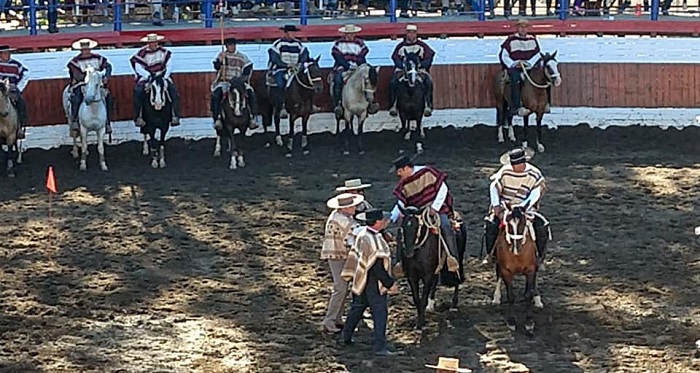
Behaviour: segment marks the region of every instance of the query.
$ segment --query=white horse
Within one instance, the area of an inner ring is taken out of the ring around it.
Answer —
[[[100,167],[102,171],[109,171],[104,156],[104,144],[105,130],[107,119],[106,96],[102,81],[106,71],[97,71],[90,65],[85,72],[85,77],[83,89],[83,100],[80,105],[78,113],[78,120],[80,127],[81,148],[80,157],[80,170],[84,172],[87,168],[86,163],[88,152],[87,134],[92,131],[96,132],[97,138],[97,147],[99,155]],[[71,109],[70,106],[70,85],[64,91],[63,97],[64,109],[68,118],[70,118]],[[78,157],[77,137],[73,136],[74,144],[71,152],[74,158]]]
[[[350,138],[355,134],[353,122],[356,117],[358,124],[356,138],[358,150],[361,155],[365,152],[362,143],[363,126],[370,113],[370,105],[374,103],[374,98],[378,82],[379,66],[374,67],[367,64],[364,64],[349,72],[350,75],[342,90],[342,103],[343,111],[342,116],[336,113],[336,133],[339,133],[340,125],[340,121],[344,120],[345,124],[344,135],[344,155],[350,155]]]

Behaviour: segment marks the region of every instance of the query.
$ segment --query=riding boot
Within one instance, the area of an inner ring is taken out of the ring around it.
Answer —
[[[24,128],[28,125],[29,120],[28,118],[28,114],[26,106],[26,103],[22,97],[19,93],[17,93],[15,103],[17,109],[18,119],[19,124],[17,132],[17,139],[21,140],[25,138],[25,132]]]
[[[425,95],[425,103],[424,116],[429,118],[432,114],[433,106],[433,83],[427,76],[424,82],[425,90],[426,88]]]
[[[440,214],[440,220],[441,222],[440,227],[443,238],[447,246],[450,255],[447,259],[448,270],[451,272],[455,272],[459,270],[459,254],[457,249],[456,236],[453,226],[447,214]]]
[[[180,125],[180,97],[178,92],[172,83],[168,85],[168,89],[170,96],[172,104],[172,119],[171,126],[175,127]]]
[[[545,266],[544,262],[546,255],[547,245],[549,237],[549,225],[535,226],[535,233],[536,243],[538,255],[538,266],[540,271],[545,271]]]
[[[491,260],[495,261],[496,257],[496,252],[494,248],[499,232],[499,223],[497,218],[488,216],[484,218],[484,237],[485,253]]]
[[[134,122],[137,127],[145,127],[145,122],[142,117],[142,110],[143,102],[145,98],[145,87],[141,84],[137,84],[134,90],[133,101],[133,112]]]
[[[213,126],[215,130],[222,130],[223,126],[221,118],[221,104],[222,96],[221,89],[219,88],[213,92],[211,98],[210,103],[210,107],[214,123]]]
[[[342,88],[343,90],[342,84],[339,84],[335,83],[333,87],[333,99],[335,107],[334,109],[334,113],[336,117],[338,119],[343,117],[344,111],[343,109],[341,99],[342,101]]]
[[[107,112],[107,121],[105,127],[105,132],[106,134],[110,134],[114,131],[112,131],[111,123],[113,115],[114,107],[114,102],[112,98],[111,94],[108,94],[105,99],[106,106]]]
[[[547,102],[545,106],[544,112],[547,113],[551,113],[551,87],[547,87]]]
[[[248,128],[252,130],[256,129],[260,126],[256,123],[255,119],[258,112],[258,107],[256,94],[252,88],[247,89],[248,99],[250,110],[251,119]]]
[[[74,92],[70,97],[71,113],[70,130],[77,132],[79,129],[79,119],[78,121],[79,110],[82,100],[82,98],[79,93]]]
[[[389,93],[390,98],[389,99],[390,107],[389,114],[394,117],[398,116],[397,103],[397,99],[398,79],[395,77],[391,79]]]

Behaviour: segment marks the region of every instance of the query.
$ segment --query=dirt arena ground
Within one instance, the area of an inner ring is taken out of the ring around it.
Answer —
[[[591,130],[585,125],[546,133],[547,152],[533,159],[548,177],[549,189],[542,207],[554,226],[549,265],[540,281],[545,307],[536,314],[537,330],[533,339],[507,331],[498,308],[490,305],[494,274],[477,261],[482,218],[487,205],[487,176],[498,168],[497,157],[508,148],[495,142],[495,128],[479,127],[466,130],[443,129],[428,131],[427,153],[420,159],[450,173],[448,182],[469,227],[468,279],[461,291],[460,312],[438,311],[432,314],[422,335],[413,331],[414,313],[407,284],[402,280],[403,293],[390,300],[389,338],[404,356],[376,359],[371,354],[371,335],[366,325],[357,333],[358,347],[342,347],[319,330],[332,282],[326,265],[318,259],[328,197],[344,179],[359,176],[374,183],[367,196],[374,204],[389,208],[395,175],[387,173],[390,161],[397,156],[398,135],[388,132],[368,135],[366,155],[343,157],[330,134],[311,137],[312,155],[285,159],[277,149],[263,149],[260,137],[249,140],[248,167],[234,172],[227,169],[226,158],[212,158],[213,140],[197,141],[169,140],[167,169],[153,170],[136,142],[106,148],[110,173],[100,173],[93,148],[86,173],[79,172],[66,147],[48,151],[30,150],[14,181],[0,176],[0,372],[225,372],[248,373],[281,372],[430,372],[423,364],[435,362],[439,355],[456,356],[477,372],[700,372],[694,341],[700,337],[700,254],[693,228],[700,224],[698,128],[681,131],[638,127]],[[45,175],[47,164],[54,164],[60,191],[53,204],[53,221],[49,224]],[[439,303],[449,301],[449,289],[440,290]],[[519,295],[525,281],[518,280]]]

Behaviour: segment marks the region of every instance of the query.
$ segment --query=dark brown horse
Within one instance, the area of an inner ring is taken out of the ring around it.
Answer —
[[[562,81],[558,68],[556,57],[557,52],[540,54],[540,58],[530,70],[523,68],[521,88],[522,106],[526,110],[522,113],[518,113],[523,117],[524,134],[523,147],[528,147],[529,117],[533,112],[536,116],[537,136],[537,152],[544,152],[545,148],[541,141],[541,127],[547,101],[547,89],[553,86],[558,87]],[[508,136],[511,141],[516,142],[512,121],[513,116],[510,112],[510,84],[506,71],[497,71],[494,81],[494,90],[497,106],[498,142],[504,142],[503,127],[508,128]]]
[[[525,328],[528,335],[532,336],[534,332],[534,320],[532,316],[532,304],[539,308],[544,308],[537,287],[537,251],[534,226],[532,221],[533,217],[528,216],[521,206],[511,209],[507,207],[501,222],[501,228],[494,249],[496,253],[496,287],[493,297],[493,304],[501,304],[501,284],[505,284],[507,294],[508,308],[506,323],[511,330],[515,331],[517,324],[514,313],[514,305],[515,299],[513,289],[513,280],[516,275],[522,275],[526,276],[525,301]]]
[[[301,145],[303,154],[309,154],[308,139],[308,121],[313,109],[313,95],[323,90],[323,80],[320,68],[318,64],[320,57],[319,55],[316,59],[300,64],[292,76],[285,92],[285,108],[289,114],[289,130],[286,147],[287,148],[286,157],[291,157],[293,149],[295,123],[297,119],[301,118],[302,122]]]
[[[459,276],[447,271],[447,265],[444,259],[446,254],[440,252],[439,238],[440,222],[437,216],[431,217],[428,208],[419,208],[410,206],[405,208],[400,208],[403,217],[397,244],[399,252],[398,256],[411,289],[414,304],[417,310],[417,318],[416,329],[421,330],[425,325],[425,311],[433,311],[435,295],[439,279],[446,286],[450,287],[454,286],[454,290],[450,310],[457,310],[458,303],[459,285],[464,281],[464,272],[463,261],[466,248],[466,227],[461,225],[457,237],[459,269]],[[421,282],[423,286],[422,293],[420,287]]]
[[[228,138],[228,150],[230,153],[230,158],[229,169],[234,170],[245,165],[242,145],[250,120],[251,110],[248,101],[246,85],[246,81],[240,78],[235,78],[230,81],[222,106],[223,128],[217,131],[217,136],[214,154],[215,157],[220,156],[221,148],[221,137]],[[234,134],[236,130],[240,131],[238,135]]]

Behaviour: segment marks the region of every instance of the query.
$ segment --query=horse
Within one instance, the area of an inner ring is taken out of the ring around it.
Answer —
[[[151,73],[147,83],[149,88],[147,93],[148,97],[143,106],[143,117],[145,124],[141,130],[144,135],[144,145],[143,154],[146,155],[150,152],[152,156],[152,160],[151,164],[152,168],[163,168],[166,166],[165,155],[165,140],[172,118],[172,100],[168,94],[168,87],[169,81],[163,77],[162,73]],[[146,148],[145,136],[148,136],[148,148]],[[158,140],[155,135],[157,129],[160,135]]]
[[[313,105],[313,96],[323,90],[323,81],[318,63],[320,56],[316,57],[318,58],[303,63],[296,67],[284,93],[284,100],[286,109],[289,113],[289,130],[286,147],[287,148],[286,157],[291,159],[293,150],[295,122],[300,117],[302,121],[301,148],[304,155],[309,154],[308,139],[308,121],[312,111]]]
[[[83,100],[80,104],[78,114],[79,132],[70,131],[73,138],[73,147],[71,153],[74,158],[78,158],[79,154],[78,147],[78,138],[80,138],[80,158],[79,169],[84,172],[87,168],[88,145],[87,138],[89,132],[95,132],[97,139],[97,148],[99,156],[99,163],[102,171],[108,171],[108,167],[105,160],[104,149],[104,142],[107,119],[106,92],[103,83],[105,71],[97,71],[93,66],[88,66],[85,72],[84,84],[81,88],[83,91]],[[69,84],[64,90],[63,97],[64,109],[68,118],[71,114],[71,110],[70,97],[72,88]]]
[[[355,69],[348,72],[349,76],[342,90],[342,100],[343,112],[341,116],[336,113],[336,134],[340,133],[340,121],[345,120],[345,128],[343,132],[344,146],[344,155],[350,155],[349,145],[351,136],[354,134],[353,121],[356,117],[358,121],[358,127],[356,139],[359,154],[364,154],[361,138],[362,138],[364,124],[370,112],[370,105],[374,103],[374,96],[377,89],[379,66],[373,67],[367,64],[363,64]],[[331,92],[333,92],[332,84],[334,82],[330,81],[331,87]]]
[[[233,79],[229,82],[228,86],[222,107],[223,119],[223,128],[217,131],[217,136],[214,153],[214,157],[220,156],[221,152],[221,138],[224,137],[228,139],[228,150],[230,153],[230,158],[229,169],[234,170],[240,167],[244,167],[245,163],[242,148],[242,143],[250,121],[251,110],[248,103],[246,81],[239,77]],[[241,133],[237,136],[233,135],[236,129]]]
[[[454,289],[450,309],[456,312],[458,304],[459,285],[464,281],[464,268],[463,264],[467,237],[466,228],[462,223],[457,239],[459,270],[459,277],[448,271],[444,255],[441,251],[439,243],[440,236],[433,231],[440,229],[439,217],[432,217],[428,207],[421,208],[410,206],[409,207],[398,207],[403,215],[403,219],[397,241],[400,259],[403,265],[403,269],[410,286],[414,304],[417,309],[417,315],[416,330],[424,328],[426,311],[433,311],[435,294],[439,278],[444,286],[454,286]],[[424,285],[422,295],[420,291],[420,282]]]
[[[6,156],[6,173],[9,178],[13,178],[17,175],[14,170],[14,165],[17,155],[17,137],[19,125],[19,119],[17,110],[12,102],[11,95],[11,84],[7,79],[3,79],[0,83],[0,143]]]
[[[558,68],[555,50],[554,54],[540,53],[540,57],[529,71],[524,66],[522,74],[524,80],[521,84],[521,95],[522,107],[526,109],[523,114],[524,135],[523,147],[528,147],[529,117],[532,113],[536,113],[537,137],[537,151],[541,153],[546,150],[541,141],[541,125],[547,103],[547,89],[552,86],[559,87],[562,81]],[[494,80],[494,89],[496,101],[498,103],[497,110],[498,142],[503,142],[503,127],[507,127],[509,140],[516,142],[512,121],[513,116],[510,112],[509,105],[511,98],[510,93],[510,85],[506,71],[498,71]]]
[[[544,307],[537,288],[537,251],[534,226],[531,218],[521,206],[512,207],[506,206],[499,233],[494,249],[496,253],[496,286],[492,302],[495,306],[501,303],[501,285],[505,284],[509,307],[506,319],[507,326],[514,332],[518,326],[514,314],[514,305],[513,280],[516,275],[522,275],[526,276],[525,301],[525,326],[526,332],[529,336],[533,336],[535,323],[532,314],[532,306],[539,308]]]
[[[420,63],[420,58],[414,53],[407,53],[404,58],[404,67],[402,75],[399,79],[399,83],[397,90],[396,102],[401,124],[399,132],[404,132],[404,140],[409,141],[417,136],[416,132],[420,131],[420,138],[425,138],[425,133],[422,124],[426,102],[425,99],[425,88],[419,71]],[[416,143],[416,150],[419,154],[423,152],[423,146],[419,139]],[[403,154],[403,149],[399,151]]]

